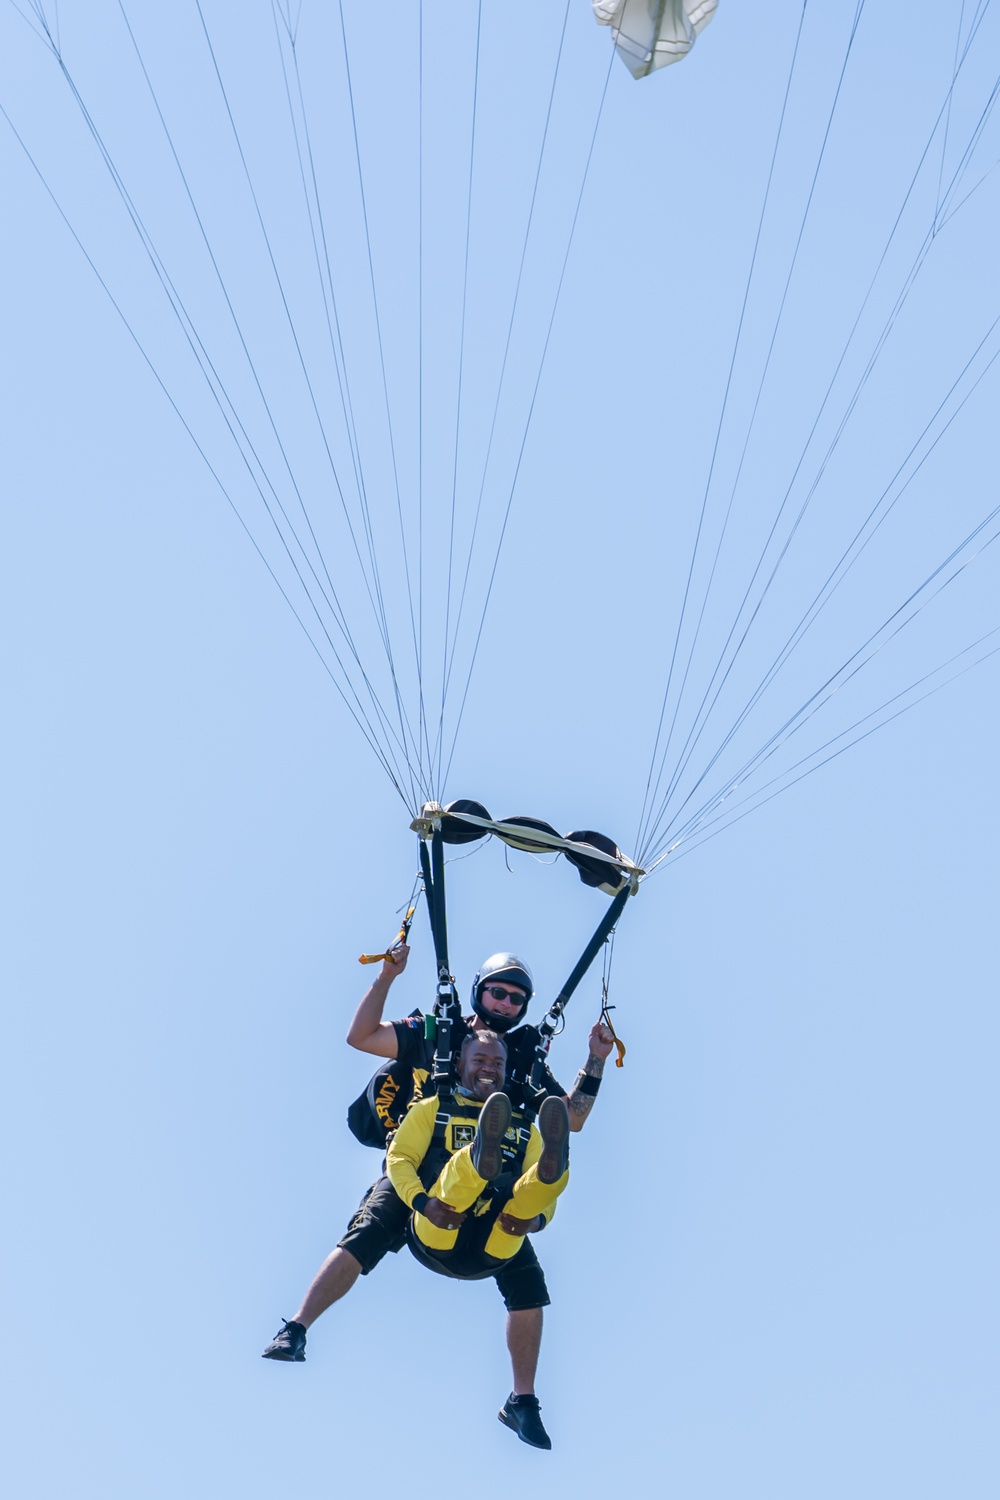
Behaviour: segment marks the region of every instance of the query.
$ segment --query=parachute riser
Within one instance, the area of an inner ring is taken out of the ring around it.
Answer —
[[[536,1101],[540,1100],[547,1057],[552,1038],[560,1027],[566,1005],[598,953],[613,931],[628,899],[634,892],[634,885],[628,884],[615,896],[577,963],[538,1027],[539,1039],[530,1075],[530,1086],[536,1097]]]
[[[420,862],[434,946],[437,971],[437,986],[432,1015],[427,1018],[427,1036],[435,1041],[432,1078],[436,1093],[450,1087],[452,1075],[452,1025],[459,1019],[461,1011],[455,979],[451,974],[448,953],[445,896],[443,844],[439,820],[436,827],[432,825],[429,834],[421,833],[418,841]]]

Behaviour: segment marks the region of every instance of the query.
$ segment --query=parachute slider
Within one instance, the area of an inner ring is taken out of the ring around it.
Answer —
[[[412,820],[410,825],[411,831],[415,832],[423,839],[429,839],[435,831],[440,831],[445,810],[438,802],[429,802],[423,805],[420,815]]]
[[[366,965],[384,961],[396,962],[395,951],[406,942],[416,908],[414,904],[409,906],[398,934],[395,940],[385,952],[374,954],[362,954],[359,958],[359,963]]]
[[[509,846],[531,853],[562,853],[577,869],[584,883],[615,896],[626,884],[634,894],[645,872],[623,854],[613,840],[592,830],[575,830],[564,836],[545,821],[532,817],[518,816],[495,820],[483,805],[470,799],[458,799],[443,807],[438,803],[427,803],[410,827],[424,839],[439,831],[443,842],[449,845],[471,843],[493,833]]]

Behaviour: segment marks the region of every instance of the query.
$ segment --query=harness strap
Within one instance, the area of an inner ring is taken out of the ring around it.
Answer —
[[[432,1185],[452,1153],[447,1150],[447,1128],[454,1115],[472,1112],[463,1103],[458,1101],[449,1087],[438,1094],[438,1107],[431,1141],[418,1173],[426,1190]],[[511,1184],[522,1174],[524,1161],[531,1135],[530,1120],[521,1117],[526,1113],[518,1110],[512,1121],[515,1127],[516,1143],[509,1158],[505,1158],[504,1171],[489,1186],[502,1187],[509,1180]]]
[[[432,1080],[438,1093],[451,1081],[453,1057],[452,1024],[459,1019],[461,1011],[454,979],[450,972],[448,954],[442,834],[439,823],[428,839],[422,835],[418,840],[421,869],[435,951],[438,979],[433,1015],[436,1023],[434,1033],[435,1045]]]

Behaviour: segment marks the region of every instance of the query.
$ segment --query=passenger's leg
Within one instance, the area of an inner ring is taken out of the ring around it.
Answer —
[[[543,1309],[538,1307],[510,1311],[507,1316],[506,1337],[512,1368],[512,1393],[516,1395],[534,1394],[534,1383],[538,1363],[543,1324]]]
[[[517,1255],[496,1272],[495,1280],[507,1309],[506,1340],[511,1359],[513,1380],[512,1390],[515,1395],[533,1395],[543,1324],[543,1309],[550,1301],[544,1275],[530,1240],[524,1239]]]
[[[543,1308],[549,1301],[544,1275],[529,1240],[525,1239],[518,1254],[495,1275],[507,1308],[507,1343],[512,1365],[512,1392],[498,1413],[501,1422],[515,1431],[523,1442],[546,1450],[552,1446],[541,1420],[539,1404],[534,1393],[534,1384],[542,1334]]]
[[[511,1195],[500,1212],[522,1220],[528,1221],[543,1213],[548,1216],[558,1197],[566,1187],[569,1179],[568,1168],[555,1183],[550,1184],[539,1181],[537,1166],[532,1166],[515,1184]],[[498,1218],[485,1245],[485,1254],[496,1259],[507,1259],[516,1254],[524,1242],[524,1237],[511,1235],[504,1231]]]
[[[473,1205],[488,1185],[488,1181],[479,1175],[472,1163],[472,1145],[461,1148],[448,1159],[434,1184],[428,1190],[428,1196],[443,1202],[458,1212],[465,1212]],[[415,1212],[413,1220],[414,1231],[421,1242],[433,1251],[448,1251],[454,1248],[459,1231],[439,1228],[423,1215]]]

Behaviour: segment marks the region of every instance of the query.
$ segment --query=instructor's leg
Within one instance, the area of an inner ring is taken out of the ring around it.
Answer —
[[[293,1320],[308,1329],[321,1314],[350,1291],[362,1271],[361,1263],[348,1251],[338,1246],[329,1255],[312,1281]]]
[[[395,1193],[387,1178],[380,1178],[366,1193],[339,1244],[326,1259],[314,1278],[293,1320],[307,1329],[320,1315],[352,1289],[359,1275],[369,1273],[397,1244],[404,1233],[409,1211]]]

